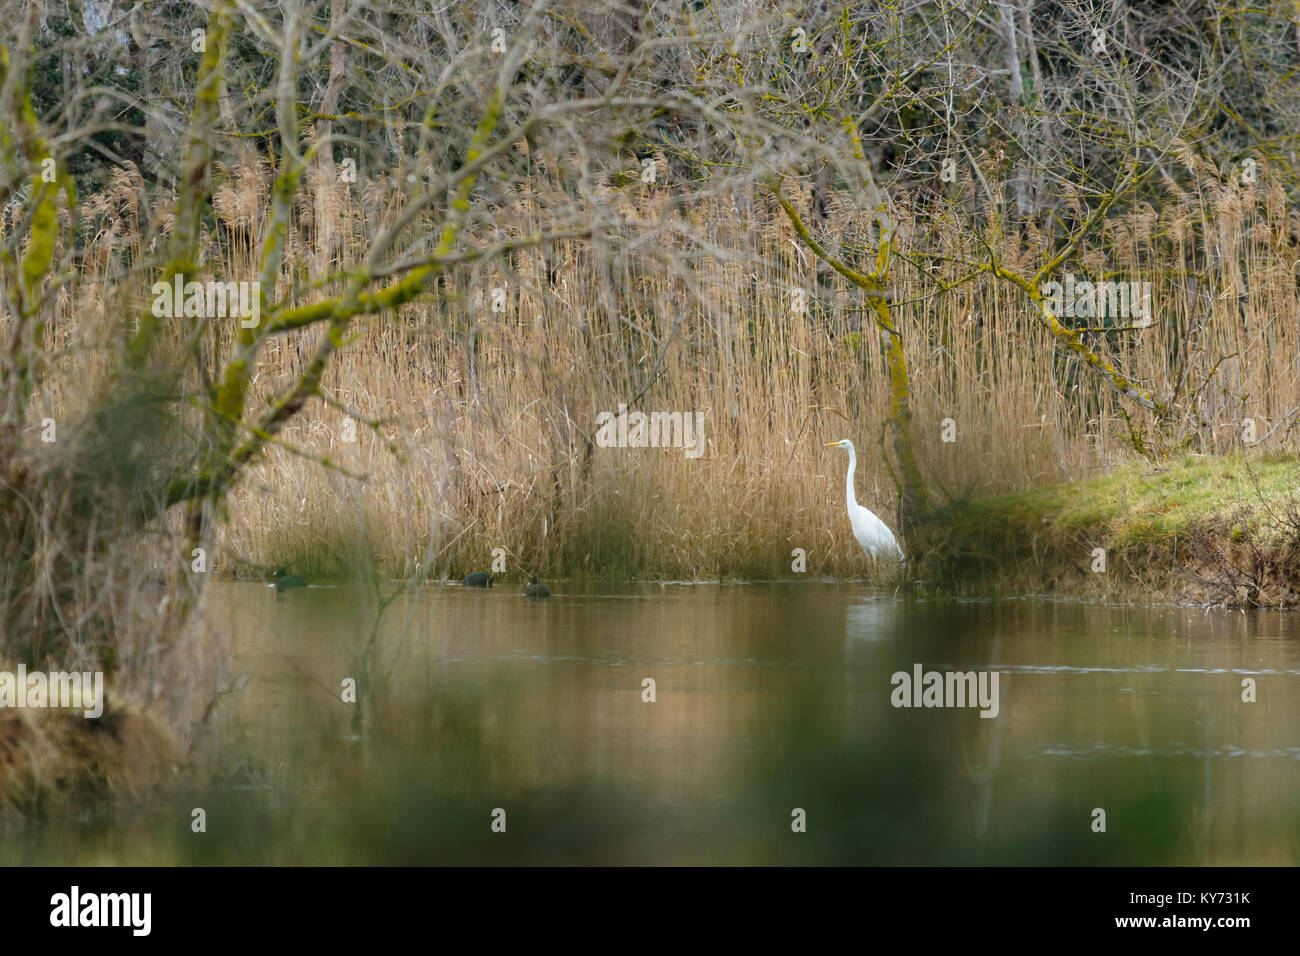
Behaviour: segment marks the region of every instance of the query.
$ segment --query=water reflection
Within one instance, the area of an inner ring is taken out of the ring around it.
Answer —
[[[200,862],[1094,863],[1294,863],[1300,846],[1300,625],[1294,615],[1251,615],[1029,601],[925,603],[842,583],[556,588],[552,601],[530,602],[514,589],[432,588],[398,597],[377,620],[374,599],[354,589],[299,591],[280,598],[252,585],[218,584],[208,590],[207,620],[232,635],[236,666],[249,674],[227,760],[239,767],[210,791],[178,801],[176,812],[200,799],[242,821],[240,828],[207,843],[160,837],[156,820],[139,824],[158,858]],[[984,720],[975,709],[896,709],[890,705],[891,673],[918,665],[941,671],[998,670],[1000,715]],[[486,822],[492,807],[508,808],[511,841],[491,841]],[[357,679],[363,723],[338,692],[347,678]],[[81,854],[53,841],[38,856],[56,862]],[[789,830],[794,807],[808,813],[807,834]],[[1106,833],[1091,830],[1095,808],[1107,810]],[[1255,682],[1256,702],[1243,701],[1243,679]]]
[[[854,641],[879,641],[893,639],[898,629],[898,616],[902,608],[902,603],[882,595],[855,600],[845,606],[845,622],[846,652],[851,654]]]

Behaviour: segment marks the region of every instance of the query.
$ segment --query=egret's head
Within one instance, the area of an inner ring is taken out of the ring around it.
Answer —
[[[852,449],[853,447],[851,441],[845,439],[837,441],[825,443],[825,447],[835,447]]]

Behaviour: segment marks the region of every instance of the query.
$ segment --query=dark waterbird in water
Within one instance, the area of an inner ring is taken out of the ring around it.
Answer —
[[[536,577],[532,577],[526,589],[526,594],[528,598],[538,599],[547,598],[551,595],[549,589],[537,581]]]
[[[461,584],[466,587],[482,587],[484,588],[492,586],[492,574],[485,572],[474,572],[465,576]]]
[[[274,574],[274,586],[278,595],[288,590],[307,587],[307,582],[302,578],[296,575],[288,574],[284,568],[277,568]]]

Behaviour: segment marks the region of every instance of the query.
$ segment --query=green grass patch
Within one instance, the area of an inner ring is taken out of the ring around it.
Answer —
[[[1184,572],[1215,573],[1234,591],[1241,585],[1254,592],[1262,583],[1252,579],[1275,574],[1265,565],[1294,566],[1300,508],[1300,455],[1234,455],[1222,456],[1189,455],[1155,464],[1131,461],[1102,476],[984,499],[953,502],[938,511],[932,526],[932,546],[922,568],[927,583],[964,590],[1078,590],[1077,584],[1114,593],[1130,586],[1147,594],[1153,586],[1186,584]],[[1106,549],[1107,573],[1092,571],[1093,548]]]

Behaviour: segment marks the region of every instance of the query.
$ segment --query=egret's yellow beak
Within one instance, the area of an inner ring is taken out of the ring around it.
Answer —
[[[838,447],[841,443],[838,441],[834,442],[823,443],[825,447]]]

